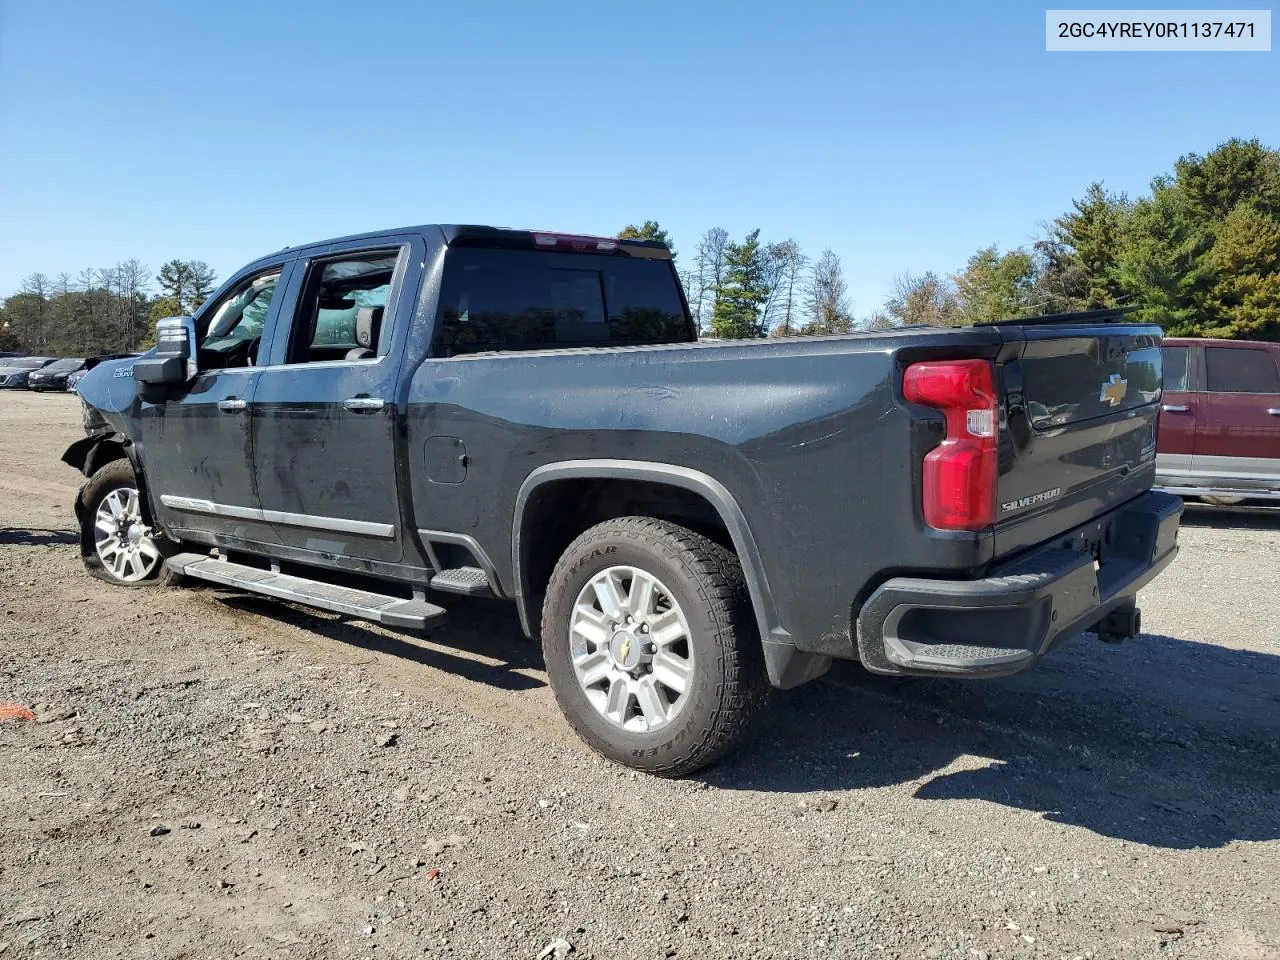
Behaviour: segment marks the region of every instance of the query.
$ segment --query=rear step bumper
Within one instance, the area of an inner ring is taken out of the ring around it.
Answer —
[[[995,568],[990,576],[979,580],[957,581],[904,577],[892,578],[874,592],[859,612],[856,626],[860,661],[873,673],[993,678],[1022,670],[1058,643],[1101,623],[1105,639],[1136,633],[1138,624],[1134,601],[1135,593],[1167,566],[1177,554],[1177,532],[1183,502],[1177,497],[1153,490],[1123,506]]]

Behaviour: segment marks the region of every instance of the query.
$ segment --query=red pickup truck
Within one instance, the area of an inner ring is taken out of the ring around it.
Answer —
[[[1280,343],[1167,338],[1163,342],[1164,387],[1159,424],[1156,486],[1174,494],[1199,497],[1207,502],[1230,505],[1253,497],[1280,501]]]

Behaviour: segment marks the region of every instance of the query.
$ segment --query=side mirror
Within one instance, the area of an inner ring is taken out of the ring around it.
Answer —
[[[175,384],[187,382],[195,378],[198,371],[196,356],[196,333],[194,319],[189,316],[160,319],[157,324],[157,344],[153,356],[136,361],[133,368],[134,380],[141,384]]]

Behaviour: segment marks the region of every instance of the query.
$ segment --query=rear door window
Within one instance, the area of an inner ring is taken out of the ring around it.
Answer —
[[[1188,376],[1190,349],[1186,347],[1174,347],[1162,347],[1163,363],[1163,390],[1170,392],[1184,392],[1188,390]]]
[[[316,262],[311,265],[302,298],[296,311],[287,363],[300,363],[374,358],[378,355],[384,316],[401,258],[401,248],[355,253]]]
[[[1272,353],[1266,349],[1219,347],[1210,346],[1205,348],[1206,379],[1207,391],[1218,393],[1280,393],[1280,375]]]
[[[445,356],[468,352],[620,344],[652,344],[692,340],[692,331],[669,260],[462,247],[449,252],[442,289],[436,354]]]

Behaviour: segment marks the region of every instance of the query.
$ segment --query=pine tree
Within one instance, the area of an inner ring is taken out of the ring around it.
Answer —
[[[716,290],[716,300],[712,321],[712,329],[715,336],[730,339],[752,338],[765,335],[761,323],[762,309],[768,298],[763,253],[759,240],[760,230],[756,229],[748,234],[743,243],[729,243],[726,249],[723,278]]]
[[[186,305],[188,313],[194,313],[214,291],[216,287],[216,274],[206,262],[198,260],[193,260],[186,263],[189,276],[189,292]]]
[[[1077,275],[1072,283],[1085,308],[1099,308],[1115,306],[1122,292],[1117,281],[1117,261],[1123,217],[1129,206],[1126,197],[1108,194],[1099,182],[1089,185],[1084,199],[1073,201],[1074,210],[1055,220],[1050,236],[1071,252],[1062,268]]]
[[[632,224],[627,225],[616,235],[620,239],[629,239],[648,240],[662,242],[672,249],[672,257],[675,258],[675,251],[672,246],[668,231],[662,229],[657,221],[647,220],[639,227]]]
[[[162,299],[166,299],[176,306],[180,313],[189,301],[191,294],[191,270],[186,262],[176,259],[164,263],[158,273],[156,279],[160,287]]]
[[[189,314],[195,312],[214,290],[216,285],[216,275],[206,262],[197,260],[185,261],[175,259],[163,264],[156,278],[161,290],[161,297],[177,304],[179,314]]]

